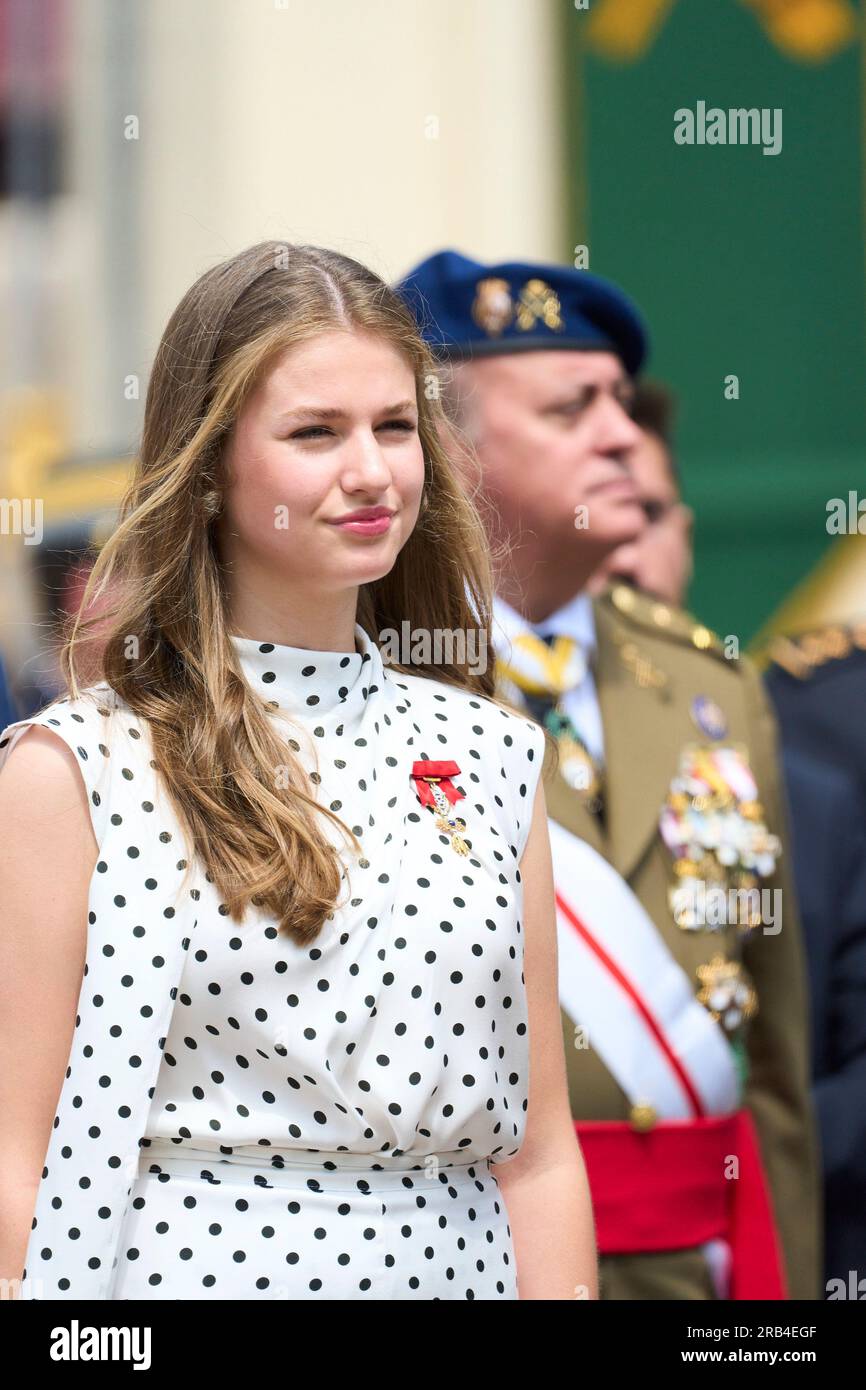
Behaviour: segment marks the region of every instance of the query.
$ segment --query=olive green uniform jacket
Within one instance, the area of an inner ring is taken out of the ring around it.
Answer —
[[[775,726],[757,671],[747,660],[727,658],[721,640],[686,614],[619,585],[594,603],[598,647],[595,672],[605,740],[605,820],[603,826],[548,758],[544,766],[548,814],[601,853],[627,882],[656,925],[668,950],[700,991],[696,970],[718,952],[745,965],[757,993],[757,1013],[744,1027],[749,1069],[743,1100],[754,1117],[781,1243],[790,1298],[819,1299],[822,1245],[818,1142],[809,1081],[809,1012],[803,947],[787,849],[786,815],[777,760]],[[760,880],[761,888],[782,889],[782,929],[775,935],[757,931],[744,938],[736,924],[687,931],[675,923],[667,894],[675,882],[671,854],[658,831],[659,814],[687,743],[717,746],[692,718],[692,701],[701,695],[717,702],[729,724],[721,744],[746,744],[768,830],[780,836],[784,847],[772,878]],[[601,1297],[612,1299],[711,1299],[717,1297],[705,1258],[701,1249],[601,1257]],[[572,1114],[576,1120],[630,1120],[631,1103],[592,1046],[575,1046],[575,1022],[563,1008],[562,1019]]]

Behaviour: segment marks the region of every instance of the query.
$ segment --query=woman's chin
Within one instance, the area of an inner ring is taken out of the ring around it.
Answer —
[[[359,558],[356,564],[339,567],[329,566],[326,570],[324,566],[317,568],[317,587],[333,593],[345,589],[358,587],[381,580],[393,569],[397,556],[389,550],[388,554],[380,558],[366,557],[363,561]]]

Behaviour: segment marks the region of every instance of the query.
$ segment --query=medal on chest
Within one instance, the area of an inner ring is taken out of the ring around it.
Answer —
[[[673,779],[659,819],[660,834],[672,855],[677,884],[669,890],[669,903],[677,925],[686,930],[727,926],[730,919],[729,903],[733,894],[734,919],[745,934],[761,925],[759,880],[773,875],[781,849],[780,840],[768,830],[745,748],[730,746],[713,748],[691,744],[682,751],[677,776]]]
[[[544,724],[557,740],[559,755],[559,772],[567,784],[580,795],[590,811],[597,813],[602,805],[602,783],[599,767],[569,716],[557,705],[548,711],[544,718]]]
[[[437,830],[449,836],[452,849],[461,856],[469,855],[469,846],[460,833],[466,830],[466,822],[453,811],[457,801],[466,795],[453,785],[451,778],[459,774],[460,770],[456,762],[449,760],[418,760],[413,763],[411,775],[416,784],[416,790],[421,803],[433,813]]]
[[[758,1011],[757,993],[750,977],[741,962],[728,958],[717,952],[710,961],[697,967],[696,974],[700,987],[696,997],[722,1029],[733,1051],[742,1087],[747,1084],[750,1068],[743,1027]]]
[[[726,1032],[735,1033],[745,1021],[753,1017],[757,1010],[757,996],[749,978],[740,962],[728,959],[717,953],[709,962],[698,967],[696,973],[701,985],[697,998],[722,1025]]]

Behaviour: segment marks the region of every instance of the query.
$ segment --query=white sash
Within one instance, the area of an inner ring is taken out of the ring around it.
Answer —
[[[668,951],[655,925],[632,890],[599,853],[551,818],[549,824],[556,892],[640,998],[650,1018],[644,1015],[610,966],[584,939],[558,901],[557,910],[560,1000],[565,1011],[585,1030],[587,1042],[601,1058],[631,1102],[652,1104],[660,1119],[693,1119],[698,1114],[687,1089],[690,1083],[705,1115],[720,1115],[739,1108],[740,1083],[733,1053],[720,1028],[695,997],[690,979]],[[654,1031],[651,1017],[681,1069],[680,1074]]]

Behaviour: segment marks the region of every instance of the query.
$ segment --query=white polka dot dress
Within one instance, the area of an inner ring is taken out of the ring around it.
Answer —
[[[43,1175],[25,1266],[35,1296],[125,1299],[515,1299],[517,1274],[506,1207],[494,1170],[518,1152],[525,1131],[529,1052],[523,968],[522,887],[519,870],[543,756],[543,735],[535,724],[463,689],[391,670],[359,624],[356,653],[320,652],[233,637],[245,677],[270,708],[312,780],[316,797],[354,829],[364,852],[358,856],[327,816],[318,819],[346,866],[339,905],[314,942],[300,947],[257,908],[238,926],[188,849],[151,762],[147,730],[105,685],[0,734],[0,764],[28,722],[52,728],[75,749],[88,791],[100,855],[90,890],[87,964],[73,1046]],[[419,797],[411,766],[420,759],[454,760],[468,854],[459,855]]]

